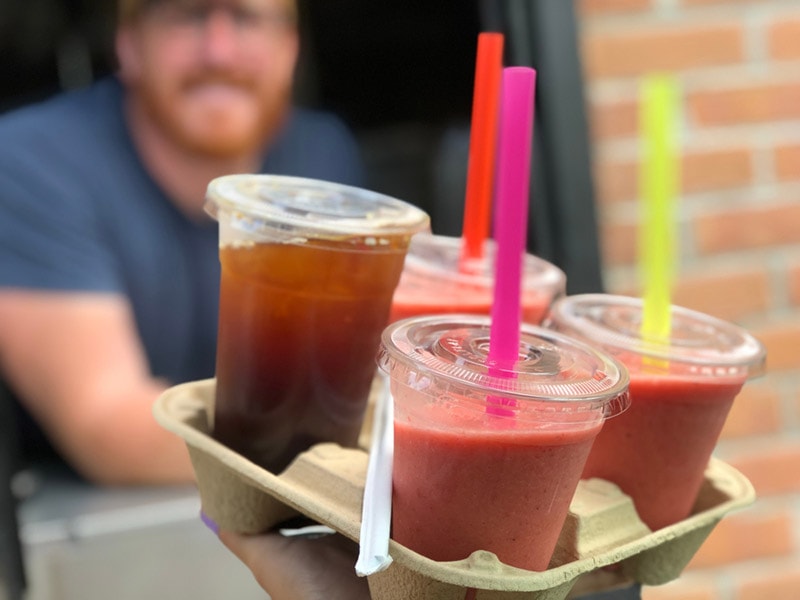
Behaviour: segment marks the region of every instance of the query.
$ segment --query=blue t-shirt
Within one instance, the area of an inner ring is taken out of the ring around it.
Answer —
[[[153,375],[175,383],[211,377],[214,373],[219,287],[218,233],[216,221],[192,222],[178,210],[145,170],[133,145],[122,113],[123,88],[112,76],[82,90],[66,94],[34,106],[23,108],[0,118],[0,287],[123,293],[129,299]],[[341,121],[328,114],[296,108],[264,159],[261,172],[323,179],[354,185],[363,185],[363,171],[356,143]]]
[[[214,373],[219,291],[218,229],[215,221],[192,222],[179,211],[147,173],[134,147],[123,116],[123,89],[117,78],[109,77],[87,88],[9,113],[0,118],[0,287],[63,291],[91,291],[119,293],[129,298],[152,374],[174,384],[211,377]],[[352,185],[363,185],[363,168],[355,141],[341,121],[328,114],[296,108],[264,158],[262,172],[330,180]],[[50,444],[21,406],[15,403],[23,460],[60,461]]]

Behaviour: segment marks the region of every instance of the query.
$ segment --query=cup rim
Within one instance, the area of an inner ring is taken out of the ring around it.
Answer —
[[[261,174],[233,174],[215,178],[208,184],[205,207],[206,212],[218,221],[223,213],[236,216],[240,226],[253,230],[278,231],[284,234],[312,237],[359,236],[377,235],[381,236],[410,235],[429,228],[431,219],[423,210],[407,202],[372,190],[325,180],[281,175]]]
[[[478,348],[482,344],[488,344],[491,324],[490,317],[470,314],[450,314],[412,317],[398,321],[383,331],[377,364],[391,379],[396,372],[413,373],[415,389],[436,394],[438,389],[447,389],[451,395],[481,403],[491,396],[509,399],[521,411],[534,410],[540,415],[548,413],[554,417],[568,413],[576,415],[585,414],[587,419],[596,419],[600,412],[605,418],[620,413],[629,406],[629,376],[626,367],[614,358],[582,341],[542,327],[525,323],[521,325],[520,361],[502,370],[491,364],[486,347]],[[433,378],[441,385],[433,386]]]
[[[484,257],[473,262],[474,269],[464,272],[457,269],[461,250],[461,237],[439,235],[432,233],[424,233],[414,237],[409,246],[404,273],[410,272],[414,275],[420,275],[477,285],[491,289],[494,279],[494,259],[497,243],[490,237],[484,241]],[[550,290],[555,293],[564,292],[566,288],[566,274],[556,265],[531,253],[526,253],[523,259],[523,290]],[[432,261],[430,256],[422,255],[418,250],[441,249],[448,260],[448,268]]]
[[[626,353],[682,366],[685,372],[698,377],[718,377],[723,375],[754,377],[764,374],[766,361],[766,350],[763,344],[742,327],[704,313],[673,304],[670,308],[672,327],[669,338],[641,337],[639,330],[644,303],[641,297],[596,293],[566,296],[554,301],[543,324],[570,335],[576,335],[615,355]]]

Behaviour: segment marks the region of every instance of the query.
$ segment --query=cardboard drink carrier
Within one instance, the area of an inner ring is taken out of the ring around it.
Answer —
[[[705,473],[705,480],[690,517],[653,533],[639,518],[629,497],[612,483],[598,479],[580,481],[548,570],[537,573],[504,565],[490,552],[478,551],[461,561],[439,562],[427,558],[392,540],[389,547],[393,563],[386,570],[367,577],[373,600],[462,600],[471,588],[477,600],[559,600],[637,582],[646,585],[659,585],[677,578],[717,523],[728,513],[755,501],[755,492],[749,481],[731,466],[712,458]],[[371,419],[366,417],[359,448],[346,448],[330,443],[319,444],[302,453],[279,475],[267,471],[218,442],[211,435],[215,382],[211,379],[174,386],[163,393],[154,406],[154,415],[160,425],[185,440],[194,467],[204,512],[224,529],[244,533],[261,533],[292,517],[303,515],[327,526],[357,542],[360,533],[362,501],[367,469]],[[372,392],[371,406],[380,389],[376,382]]]

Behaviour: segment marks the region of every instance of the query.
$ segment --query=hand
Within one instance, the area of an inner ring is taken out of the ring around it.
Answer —
[[[272,600],[369,600],[370,596],[366,578],[356,576],[354,567],[359,549],[354,542],[338,534],[311,539],[300,537],[289,538],[276,533],[269,533],[258,535],[242,535],[220,530],[219,538],[252,572],[257,582],[270,596]]]

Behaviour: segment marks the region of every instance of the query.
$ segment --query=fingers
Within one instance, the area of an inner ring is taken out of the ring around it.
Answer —
[[[281,568],[283,560],[282,558],[287,540],[276,534],[268,534],[257,536],[247,536],[232,533],[224,530],[219,530],[219,538],[226,547],[250,569],[259,585],[267,591],[274,600],[282,598],[289,598],[289,590],[284,588],[288,578]]]
[[[259,584],[269,593],[273,600],[370,600],[366,579],[357,577],[354,567],[357,556],[357,544],[337,534],[315,539],[286,538],[276,533],[247,536],[224,531],[218,533],[221,540],[253,573]]]

